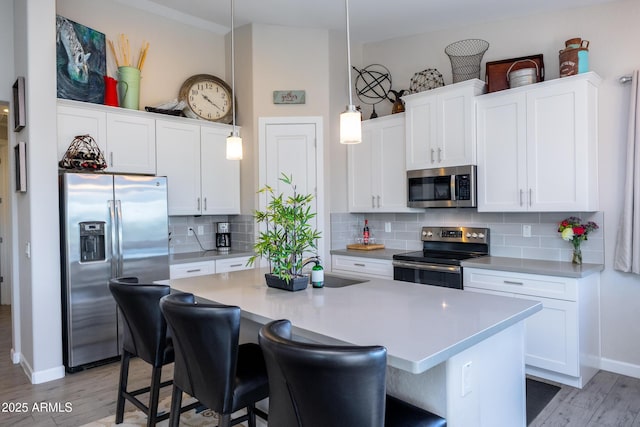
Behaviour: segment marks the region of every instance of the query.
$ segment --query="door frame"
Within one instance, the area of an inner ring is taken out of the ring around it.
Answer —
[[[327,248],[330,248],[330,228],[324,219],[329,217],[325,212],[324,171],[324,153],[323,118],[320,116],[293,116],[291,117],[259,117],[258,120],[258,188],[262,188],[266,182],[266,130],[268,125],[284,125],[311,124],[315,125],[316,132],[315,136],[316,140],[316,181],[317,225],[318,229],[322,232],[322,236],[319,240],[318,245],[318,251],[325,269],[329,267],[331,259]],[[258,197],[258,209],[264,210],[266,202],[266,197]],[[256,238],[260,231],[259,227],[255,228]]]

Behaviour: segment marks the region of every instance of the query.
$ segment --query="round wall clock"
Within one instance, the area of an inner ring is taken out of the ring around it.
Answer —
[[[183,84],[180,89],[179,96],[179,101],[185,101],[186,105],[185,112],[187,116],[216,122],[227,123],[232,123],[232,106],[233,94],[231,89],[225,81],[215,76],[206,74],[200,74],[189,77]]]

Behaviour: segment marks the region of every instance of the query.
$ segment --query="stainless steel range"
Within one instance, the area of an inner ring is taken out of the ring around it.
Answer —
[[[489,228],[458,227],[422,227],[423,250],[393,255],[394,279],[416,283],[459,289],[463,289],[463,280],[461,262],[468,259],[489,255]]]

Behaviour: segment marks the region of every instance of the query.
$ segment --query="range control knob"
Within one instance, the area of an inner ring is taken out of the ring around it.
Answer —
[[[425,237],[432,237],[433,235],[432,231],[422,231],[422,236]]]
[[[486,238],[485,237],[484,233],[479,233],[478,236],[478,238],[482,239]]]
[[[472,232],[472,238],[478,238],[478,234],[474,232],[473,234]]]
[[[466,234],[466,238],[471,238],[471,233],[467,232]]]

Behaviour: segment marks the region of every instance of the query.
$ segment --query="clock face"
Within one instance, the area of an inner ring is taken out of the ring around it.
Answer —
[[[232,121],[232,105],[231,103],[233,98],[230,87],[221,79],[212,75],[200,74],[191,77],[184,82],[181,88],[179,98],[187,103],[188,110],[193,113],[195,117],[211,121],[229,123]]]

